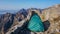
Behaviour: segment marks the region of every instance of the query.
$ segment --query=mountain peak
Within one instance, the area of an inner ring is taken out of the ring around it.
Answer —
[[[53,6],[57,8],[60,7],[60,4],[56,4],[57,5]]]

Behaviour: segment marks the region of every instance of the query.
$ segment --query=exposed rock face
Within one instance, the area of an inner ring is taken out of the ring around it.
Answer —
[[[42,11],[42,13],[43,21],[44,21],[48,20],[50,22],[50,26],[49,29],[44,33],[49,34],[58,34],[59,33],[60,34],[60,30],[59,32],[60,28],[60,5],[55,5],[57,6],[53,6],[46,9]]]
[[[1,26],[2,30],[1,28],[2,31],[7,32],[7,31],[13,23],[14,17],[13,16],[15,15],[8,13],[7,13],[1,16],[1,23],[0,21]],[[5,30],[3,30],[3,29],[4,29]]]
[[[10,28],[20,23],[17,22],[22,21],[22,19],[26,18],[27,13],[25,9],[21,9],[20,11],[15,14],[9,13],[4,14],[0,15],[0,34],[4,34],[8,31],[9,31]],[[19,12],[22,10],[24,12]],[[25,15],[24,13],[25,11]]]
[[[56,5],[51,7],[50,7],[42,10],[42,11],[38,9],[35,8],[34,10],[34,8],[26,10],[25,9],[21,9],[20,11],[15,14],[8,13],[1,15],[0,16],[0,34],[60,34],[60,5]],[[45,30],[44,32],[32,32],[27,29],[27,25],[28,23],[27,22],[30,18],[32,14],[31,12],[34,11],[37,13],[38,13],[38,14],[41,18],[43,22]]]

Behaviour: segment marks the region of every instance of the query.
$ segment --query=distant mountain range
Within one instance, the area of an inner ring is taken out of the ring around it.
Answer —
[[[15,13],[19,10],[0,10],[0,14],[11,13]]]

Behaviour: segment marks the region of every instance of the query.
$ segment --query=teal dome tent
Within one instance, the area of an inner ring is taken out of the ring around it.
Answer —
[[[30,31],[35,32],[43,32],[44,31],[44,27],[41,19],[37,13],[33,13],[33,14],[30,19],[28,25],[28,27],[27,27]]]

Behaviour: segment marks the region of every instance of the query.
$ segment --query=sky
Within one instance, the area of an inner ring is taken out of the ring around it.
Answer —
[[[56,4],[60,4],[60,0],[0,0],[0,9],[8,9],[6,10],[11,9],[17,10],[19,9],[26,8],[24,9],[31,8],[39,8],[43,9],[51,6]]]

